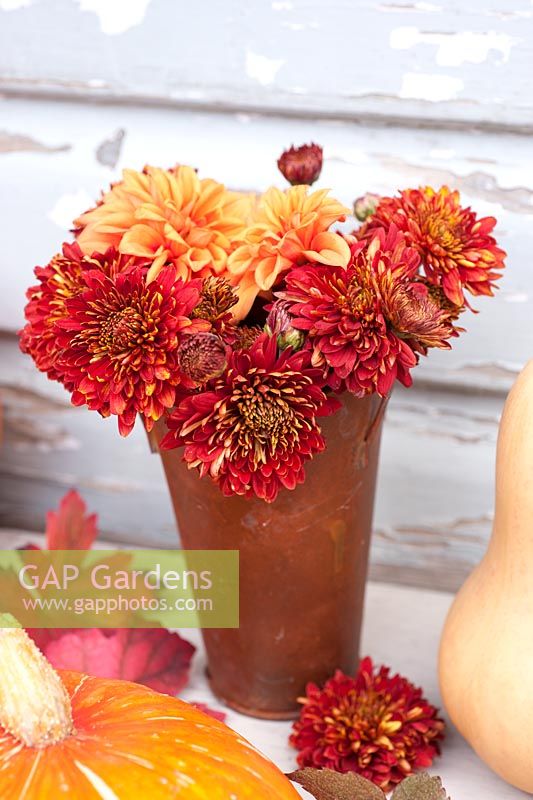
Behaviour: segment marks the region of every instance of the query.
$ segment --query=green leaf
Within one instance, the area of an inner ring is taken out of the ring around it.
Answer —
[[[432,777],[426,773],[421,773],[406,778],[395,790],[392,796],[392,800],[448,800],[446,792],[439,777]]]
[[[301,786],[318,800],[385,800],[385,796],[382,790],[369,781],[354,773],[339,773],[329,769],[322,769],[307,768],[290,773],[287,777]]]

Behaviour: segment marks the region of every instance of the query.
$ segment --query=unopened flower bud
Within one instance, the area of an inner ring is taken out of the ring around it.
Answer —
[[[359,221],[363,222],[374,213],[380,200],[380,196],[374,193],[366,193],[354,201],[354,215]]]
[[[286,301],[278,300],[274,302],[267,318],[267,329],[269,333],[277,336],[277,343],[280,351],[290,347],[295,351],[302,348],[304,341],[304,334],[292,326],[292,318],[289,312],[290,304]]]
[[[301,349],[304,343],[304,333],[292,327],[277,336],[277,343],[280,350],[283,350],[291,347],[294,352]]]
[[[227,365],[226,346],[221,338],[215,334],[202,332],[197,334],[185,335],[179,347],[178,352],[180,367],[185,375],[197,383],[202,384],[222,374]]]
[[[312,185],[319,177],[321,173],[323,160],[323,149],[318,145],[312,143],[308,145],[303,145],[297,148],[293,146],[287,150],[283,152],[277,163],[279,170],[291,185]]]

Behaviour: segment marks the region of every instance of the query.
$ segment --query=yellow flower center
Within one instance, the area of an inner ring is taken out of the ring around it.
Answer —
[[[100,349],[106,351],[111,354],[117,354],[122,352],[127,349],[140,345],[144,342],[146,337],[145,322],[140,314],[133,308],[127,307],[109,315],[101,325],[99,340]]]

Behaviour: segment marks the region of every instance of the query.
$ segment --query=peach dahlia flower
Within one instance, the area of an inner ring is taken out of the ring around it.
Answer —
[[[129,169],[124,170],[122,180],[112,185],[97,205],[80,216],[75,222],[79,245],[85,253],[104,252],[113,244],[121,253],[154,259],[147,280],[154,279],[166,263],[174,264],[178,276],[186,280],[194,277],[225,274],[228,255],[241,238],[248,221],[251,202],[249,196],[229,191],[221,184],[211,179],[200,179],[194,169],[188,166],[179,165],[169,170],[148,166],[141,172]]]
[[[308,186],[298,185],[283,191],[271,186],[259,199],[252,213],[253,219],[251,225],[245,231],[242,244],[228,257],[229,281],[238,288],[239,300],[237,316],[242,317],[246,315],[258,293],[272,288],[281,274],[296,265],[311,262],[327,265],[346,267],[350,258],[350,247],[340,234],[328,230],[334,222],[344,221],[349,210],[328,195],[328,190],[321,190],[308,194]]]

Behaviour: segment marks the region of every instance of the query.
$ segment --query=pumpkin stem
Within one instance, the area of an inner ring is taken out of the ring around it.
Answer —
[[[60,742],[74,732],[70,697],[58,674],[22,628],[0,628],[0,725],[17,739],[29,747],[43,747]]]

